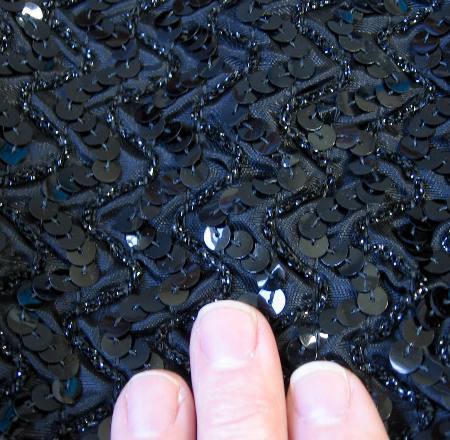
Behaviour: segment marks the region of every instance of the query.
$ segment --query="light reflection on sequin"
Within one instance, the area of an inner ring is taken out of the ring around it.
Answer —
[[[22,15],[27,15],[35,19],[42,20],[43,18],[43,13],[40,7],[34,3],[30,2],[26,2],[22,10]]]

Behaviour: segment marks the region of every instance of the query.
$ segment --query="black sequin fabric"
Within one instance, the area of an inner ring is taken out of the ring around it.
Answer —
[[[255,305],[266,315],[277,337],[285,381],[300,364],[317,359],[333,360],[351,369],[368,386],[392,439],[442,439],[450,435],[449,341],[450,225],[450,5],[447,1],[373,0],[337,1],[207,0],[0,0],[0,435],[8,439],[108,439],[113,403],[129,377],[148,368],[167,368],[189,378],[188,337],[199,308],[217,299],[235,299]]]

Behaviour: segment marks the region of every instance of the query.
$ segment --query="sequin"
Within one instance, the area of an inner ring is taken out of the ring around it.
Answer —
[[[390,360],[393,367],[397,371],[402,374],[407,374],[412,372],[418,368],[422,362],[423,357],[423,353],[422,349],[416,348],[414,346],[410,345],[404,341],[399,341],[392,345],[389,355]]]
[[[276,315],[279,315],[283,310],[286,304],[286,300],[284,292],[280,288],[274,291],[270,291],[262,289],[259,292],[259,294],[267,303],[272,309]]]

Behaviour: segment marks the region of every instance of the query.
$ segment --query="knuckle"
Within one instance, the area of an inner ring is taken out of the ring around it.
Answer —
[[[207,396],[204,408],[205,413],[203,419],[205,422],[199,432],[199,438],[224,440],[253,438],[260,440],[274,438],[269,434],[274,431],[270,425],[272,420],[271,415],[272,410],[269,396],[264,395],[264,387],[250,387],[247,382],[244,387],[240,383],[228,384],[219,390],[212,392]]]

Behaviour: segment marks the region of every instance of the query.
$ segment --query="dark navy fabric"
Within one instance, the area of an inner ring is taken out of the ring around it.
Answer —
[[[422,2],[400,0],[336,2],[329,0],[307,2],[259,0],[230,1],[0,0],[0,393],[0,435],[7,439],[108,438],[114,401],[130,376],[147,368],[168,368],[189,379],[189,334],[200,307],[218,299],[235,299],[255,305],[266,315],[276,335],[286,384],[293,369],[310,360],[325,359],[337,361],[358,375],[373,395],[391,438],[441,439],[450,435],[449,341],[450,223],[450,99],[449,95],[450,9],[448,1]]]

